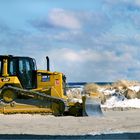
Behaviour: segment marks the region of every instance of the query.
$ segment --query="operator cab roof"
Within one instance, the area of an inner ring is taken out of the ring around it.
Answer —
[[[0,58],[4,59],[5,57],[5,59],[12,58],[25,58],[32,59],[34,58],[23,56],[19,56],[7,55],[0,55]]]

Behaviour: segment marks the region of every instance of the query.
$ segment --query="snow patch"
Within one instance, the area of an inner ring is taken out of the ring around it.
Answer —
[[[101,92],[105,94],[106,95],[111,95],[115,93],[115,89],[106,89],[103,88],[99,89],[99,92]]]
[[[75,103],[79,102],[77,103],[82,103],[82,99],[73,98],[72,100],[71,98],[71,102]]]
[[[127,107],[140,108],[140,99],[134,98],[136,99],[127,99],[125,98],[124,100],[120,99],[116,96],[113,96],[109,99],[108,99],[104,105],[101,106],[104,107],[109,108],[120,107],[124,107],[122,108]]]
[[[133,91],[138,92],[140,91],[140,86],[132,86],[130,87],[127,88]]]

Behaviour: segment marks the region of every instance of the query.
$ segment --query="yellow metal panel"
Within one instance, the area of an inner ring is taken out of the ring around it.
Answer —
[[[1,88],[5,85],[16,85],[18,87],[22,87],[18,78],[19,77],[13,76],[8,76],[6,77],[0,77],[0,88]]]
[[[26,113],[24,114],[29,113],[47,113],[51,114],[54,112],[50,109],[52,108],[44,108],[31,105],[19,105],[17,104],[13,106],[9,105],[1,106],[0,109],[0,113],[5,114],[11,114],[22,113]]]
[[[39,70],[38,72],[37,70],[37,88],[41,88],[43,89],[47,88],[49,89],[50,87],[51,91],[51,96],[62,98],[66,98],[64,97],[63,84],[62,73],[54,72],[47,71],[43,71]],[[42,76],[46,74],[47,75],[49,75],[49,77],[48,81],[42,81]]]
[[[3,59],[3,76],[8,76],[8,60],[7,59]]]
[[[51,95],[54,96],[58,97],[63,98],[63,93],[62,80],[62,74],[60,73],[61,74],[53,75],[52,74],[52,78],[53,86]]]

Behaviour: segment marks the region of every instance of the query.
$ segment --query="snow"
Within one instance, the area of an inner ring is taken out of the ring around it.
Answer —
[[[126,98],[123,100],[119,99],[117,96],[113,96],[109,99],[108,99],[104,105],[101,106],[104,107],[109,108],[120,107],[124,107],[122,108],[126,107],[139,108],[140,108],[140,99],[134,98],[136,99],[126,99]]]
[[[102,105],[102,107],[111,108],[118,107],[127,108],[125,107],[129,108],[127,107],[134,108],[140,108],[140,99],[134,98],[136,99],[129,99],[125,98],[125,96],[121,93],[125,92],[123,90],[118,92],[115,91],[115,89],[100,89],[100,92],[104,93],[106,95],[113,95],[104,103],[106,104]],[[133,85],[135,86],[131,86],[127,88],[135,92],[139,92],[140,90],[140,86],[138,85]]]
[[[136,92],[140,91],[140,86],[130,86],[132,87],[128,87],[128,89],[132,89],[131,90]]]
[[[115,89],[106,89],[103,88],[99,89],[99,92],[101,92],[105,94],[106,95],[111,95],[115,93]]]
[[[79,102],[77,103],[82,103],[82,99],[73,98],[72,100],[71,98],[71,102],[75,103]]]

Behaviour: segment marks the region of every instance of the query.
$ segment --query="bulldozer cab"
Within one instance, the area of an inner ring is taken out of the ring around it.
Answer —
[[[17,76],[21,84],[24,89],[31,89],[36,88],[36,67],[35,60],[32,58],[28,57],[24,57],[8,56],[0,56],[0,76]]]

